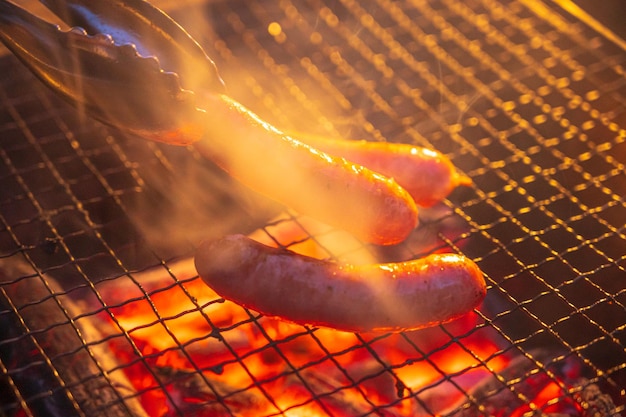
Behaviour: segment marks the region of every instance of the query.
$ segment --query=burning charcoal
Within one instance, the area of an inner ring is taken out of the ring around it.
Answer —
[[[181,413],[187,417],[213,417],[239,415],[247,411],[257,409],[262,400],[250,391],[231,386],[224,382],[212,379],[206,375],[198,372],[175,369],[168,367],[157,367],[157,372],[163,379],[167,389],[170,393],[170,398],[177,403],[172,404],[172,409],[164,417],[172,417],[177,416]]]
[[[585,386],[581,392],[576,394],[575,398],[582,408],[582,417],[620,417],[620,413],[616,412],[616,407],[611,397],[601,392],[599,387],[595,384],[590,384]],[[581,386],[585,385],[585,381],[581,381]]]
[[[348,366],[346,370],[350,376],[366,393],[372,400],[376,399],[378,403],[391,403],[405,396],[406,387],[402,381],[396,378],[378,361],[372,359],[357,362],[352,366]]]
[[[474,387],[493,376],[489,371],[478,367],[477,369],[466,372],[456,376],[440,380],[436,382],[431,386],[424,388],[423,392],[419,393],[416,399],[417,401],[418,415],[424,415],[439,414],[441,410],[452,409],[456,407],[450,407],[450,404],[456,404],[464,402],[466,398],[463,393],[468,392]],[[457,400],[463,396],[463,401]]]
[[[494,416],[506,416],[514,414],[523,414],[529,410],[528,403],[533,402],[540,407],[545,401],[541,396],[542,391],[557,381],[564,386],[571,386],[573,382],[569,376],[574,372],[580,372],[580,367],[576,359],[570,356],[558,361],[552,361],[552,357],[543,352],[533,352],[532,357],[543,363],[550,364],[546,367],[553,374],[537,369],[536,363],[525,356],[519,356],[511,360],[507,367],[498,373],[485,372],[483,378],[471,387],[461,388],[466,393],[461,400],[443,410],[431,410],[429,411],[457,417],[475,417],[487,415]],[[580,414],[572,398],[564,396],[562,401],[558,402],[558,410],[549,415],[557,416],[561,414],[567,416]],[[429,398],[429,391],[424,391],[422,403],[431,404],[435,402]],[[464,386],[464,381],[460,381],[459,387]]]
[[[303,370],[296,374],[290,375],[287,379],[286,390],[294,397],[296,404],[318,403],[328,415],[350,417],[348,416],[367,415],[386,417],[400,416],[389,409],[372,409],[376,406],[366,399],[363,392],[350,384],[343,383],[331,375],[310,370]]]
[[[103,337],[88,316],[77,319],[77,306],[66,297],[60,302],[53,292],[57,285],[51,277],[44,277],[24,262],[13,257],[0,260],[0,359],[7,371],[2,377],[12,381],[34,416],[71,416],[75,415],[100,416],[146,416],[145,412],[135,397],[132,387],[119,371],[109,375],[106,370],[116,368],[117,364],[103,344],[95,344]]]

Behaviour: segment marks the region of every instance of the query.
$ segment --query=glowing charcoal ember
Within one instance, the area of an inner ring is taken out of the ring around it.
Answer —
[[[207,373],[173,369],[169,367],[157,367],[157,372],[170,394],[170,410],[163,417],[183,415],[214,417],[240,415],[263,406],[263,399],[253,391],[242,390],[238,387],[234,387],[225,382],[217,380]]]
[[[424,336],[397,334],[355,334],[327,329],[310,329],[265,317],[241,317],[242,308],[232,303],[217,303],[206,313],[208,317],[222,317],[219,328],[208,333],[199,326],[191,326],[185,343],[162,349],[160,340],[145,333],[137,341],[146,365],[124,366],[147,411],[162,415],[176,415],[177,410],[210,410],[217,415],[224,410],[236,414],[254,411],[256,415],[325,416],[330,412],[338,416],[380,412],[387,416],[426,415],[478,416],[490,411],[494,416],[521,416],[529,410],[528,403],[548,414],[572,414],[581,410],[582,399],[570,393],[581,382],[582,368],[575,357],[555,358],[549,353],[532,352],[531,356],[547,364],[544,368],[525,356],[512,356],[502,351],[492,333],[476,331],[455,336],[437,336],[438,343],[423,341]],[[140,357],[125,347],[112,344],[112,348],[122,363],[136,363]],[[169,309],[188,302],[188,295],[169,288]],[[116,314],[121,323],[129,323],[136,310],[122,303]],[[602,397],[588,395],[591,407],[602,407]]]
[[[188,259],[133,276],[136,293],[128,293],[133,302],[117,298],[125,293],[109,285],[102,287],[102,293],[112,305],[116,305],[116,317],[138,344],[145,365],[124,367],[146,408],[151,414],[174,415],[181,410],[194,412],[205,409],[217,415],[224,410],[232,414],[254,411],[256,415],[316,416],[379,413],[389,416],[428,415],[478,416],[486,410],[496,416],[521,416],[533,409],[541,409],[546,415],[571,414],[581,410],[582,399],[571,393],[581,379],[581,367],[575,357],[555,358],[548,352],[529,352],[530,356],[547,365],[502,351],[500,338],[489,328],[482,327],[479,315],[472,313],[446,325],[410,332],[386,334],[372,333],[355,334],[323,328],[311,329],[272,318],[258,316],[206,289]],[[297,237],[299,224],[293,217],[276,218],[277,229],[267,230],[272,235],[286,225],[285,239]],[[111,347],[124,363],[139,363],[141,357],[126,348]],[[263,232],[252,234],[260,240],[267,239]],[[590,407],[601,407],[602,401],[590,402]]]
[[[14,383],[22,394],[26,394],[25,404],[29,411],[42,416],[69,416],[78,415],[101,416],[143,416],[147,415],[135,397],[133,387],[119,367],[118,357],[112,354],[103,340],[103,333],[108,327],[93,316],[79,317],[79,307],[63,292],[58,292],[58,285],[52,277],[41,275],[22,259],[13,258],[0,258],[0,322],[2,326],[0,344],[0,360],[6,367]]]
[[[597,384],[586,383],[581,391],[576,393],[574,397],[582,412],[582,417],[594,417],[599,415],[611,417],[619,417],[622,415],[616,411],[616,405],[613,400],[609,395],[602,393]]]
[[[537,351],[532,356],[547,364],[543,369],[537,369],[537,364],[525,356],[516,356],[502,369],[497,372],[489,372],[481,379],[471,386],[463,388],[470,400],[466,397],[440,411],[455,417],[470,417],[482,415],[505,416],[521,416],[535,409],[540,409],[545,413],[550,413],[570,415],[578,415],[580,407],[571,395],[567,395],[569,390],[580,383],[581,366],[576,357],[568,356],[557,361],[546,351]],[[503,381],[514,381],[514,383],[503,383]]]
[[[308,412],[313,412],[320,416],[327,415],[342,417],[347,417],[361,415],[366,415],[377,407],[363,386],[354,386],[351,381],[339,380],[324,372],[319,372],[312,370],[305,370],[290,375],[286,378],[285,387],[289,393],[281,402],[284,408],[294,407],[295,409],[304,408],[301,404],[304,402],[308,403],[305,407]],[[378,414],[388,417],[401,416],[400,410],[394,410],[392,406],[384,410],[377,411]]]

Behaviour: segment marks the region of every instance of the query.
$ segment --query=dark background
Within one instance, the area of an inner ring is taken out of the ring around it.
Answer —
[[[619,35],[622,39],[626,39],[626,0],[573,0],[573,2],[582,8],[597,20],[603,23],[614,32]]]

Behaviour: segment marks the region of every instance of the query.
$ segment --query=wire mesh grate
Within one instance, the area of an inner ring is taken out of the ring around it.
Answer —
[[[291,0],[252,3],[235,0],[172,7],[171,14],[199,40],[217,64],[232,96],[285,131],[422,145],[444,152],[473,183],[457,189],[441,205],[422,211],[420,227],[402,244],[384,249],[353,240],[335,242],[337,230],[310,228],[306,219],[244,189],[190,149],[138,141],[93,122],[45,90],[10,55],[0,57],[4,75],[0,89],[0,320],[3,335],[0,339],[0,415],[143,415],[249,415],[410,415],[618,415],[623,412],[626,381],[626,202],[626,101],[625,52],[620,42],[578,17],[542,0],[471,0],[357,1]],[[201,284],[189,259],[200,240],[230,233],[250,233],[257,230],[289,248],[314,242],[322,251],[319,256],[343,261],[365,251],[382,260],[406,260],[437,251],[460,252],[476,260],[490,285],[485,303],[467,319],[421,331],[396,334],[350,334],[281,323],[221,300]],[[281,241],[280,228],[289,225],[305,232],[301,239]]]

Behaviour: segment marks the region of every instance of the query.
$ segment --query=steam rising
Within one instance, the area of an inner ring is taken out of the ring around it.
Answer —
[[[361,110],[355,110],[347,99],[331,84],[320,83],[328,70],[308,57],[298,61],[292,58],[284,63],[276,61],[278,56],[289,57],[286,53],[296,44],[308,49],[312,57],[326,41],[318,35],[300,39],[292,26],[269,22],[265,28],[273,40],[261,42],[262,34],[257,37],[242,36],[246,29],[232,14],[227,19],[182,11],[173,17],[198,40],[216,63],[225,82],[230,96],[257,112],[265,120],[288,131],[303,131],[334,136],[345,134],[362,138],[382,140],[386,138],[372,126]],[[131,163],[136,163],[136,171],[146,186],[143,193],[133,202],[132,216],[150,244],[164,253],[187,253],[201,240],[231,233],[248,233],[264,224],[279,213],[287,209],[239,184],[193,150],[147,142],[132,149]],[[349,252],[355,247],[360,256],[349,255],[347,259],[356,263],[370,263],[380,254],[372,255],[372,250],[350,235],[337,229],[330,229],[323,239],[328,249],[317,254],[326,257]],[[329,10],[301,9],[302,22],[317,21],[323,11],[327,17]],[[348,89],[359,81],[341,73],[336,83]],[[198,106],[211,113],[211,106],[206,104],[206,92],[195,91]],[[305,234],[316,236],[321,227],[319,223],[310,230],[308,225],[315,220],[306,220]],[[297,177],[296,171],[287,171],[284,175]],[[301,192],[315,194],[314,189]],[[180,84],[185,85],[189,80],[182,79]],[[275,53],[269,48],[279,47]],[[129,144],[136,139],[128,138]]]

